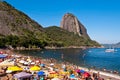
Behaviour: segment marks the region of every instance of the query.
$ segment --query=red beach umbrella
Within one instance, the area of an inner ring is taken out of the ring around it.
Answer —
[[[2,50],[1,52],[0,50],[0,54],[3,54]]]
[[[48,73],[52,74],[56,74],[56,72],[54,71],[52,71]]]
[[[76,69],[76,72],[79,73],[80,73],[80,69]]]
[[[87,72],[86,72],[83,74],[85,78],[89,77],[91,75]]]

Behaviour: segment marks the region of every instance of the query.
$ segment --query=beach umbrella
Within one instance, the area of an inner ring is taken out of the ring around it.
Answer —
[[[54,63],[51,63],[50,66],[54,66]]]
[[[70,73],[67,71],[62,71],[60,72],[62,75],[66,75]]]
[[[32,74],[29,73],[26,73],[26,72],[20,72],[20,73],[17,73],[13,75],[14,78],[17,78],[17,80],[32,80],[30,78],[32,78]],[[29,79],[26,79],[26,78],[29,78]],[[16,79],[15,80],[16,80]]]
[[[19,63],[24,63],[25,61],[24,60],[20,60]]]
[[[12,71],[6,70],[6,73],[12,73]]]
[[[70,77],[71,79],[75,79],[75,75],[73,74],[71,74]]]
[[[24,64],[24,65],[28,65],[30,63],[25,61]]]
[[[87,72],[86,72],[83,74],[85,78],[89,77],[91,75]]]
[[[55,71],[51,71],[48,73],[52,74],[56,74],[56,72]]]
[[[2,54],[0,54],[0,58],[6,58],[6,56]]]
[[[79,73],[80,73],[80,69],[76,69],[76,72]]]
[[[13,67],[8,67],[7,70],[10,71],[22,71],[23,69],[17,66],[11,66]]]
[[[44,67],[46,65],[44,64],[40,64],[41,67]]]
[[[85,71],[84,70],[80,70],[81,73],[85,73]]]
[[[37,60],[34,62],[38,63],[41,61]]]
[[[34,66],[29,69],[32,71],[39,71],[41,68],[37,66]]]
[[[32,65],[36,64],[34,63],[36,62],[31,62]]]
[[[36,74],[38,74],[38,76],[42,76],[46,74],[45,73],[44,71],[40,71]]]
[[[2,50],[1,52],[0,50],[0,54],[3,54]]]

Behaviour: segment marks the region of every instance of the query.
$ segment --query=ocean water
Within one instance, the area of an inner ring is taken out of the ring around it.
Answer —
[[[120,50],[119,48],[115,49],[117,51],[109,53],[105,52],[106,49],[104,48],[91,48],[83,50],[81,49],[74,49],[70,48],[72,49],[57,49],[51,50],[53,49],[47,50],[34,50],[30,51],[32,50],[28,51],[19,51],[20,54],[24,54],[24,55],[37,57],[50,58],[54,58],[58,60],[59,61],[66,61],[76,65],[89,68],[93,68],[96,69],[101,70],[105,69],[109,71],[118,71],[120,74]]]

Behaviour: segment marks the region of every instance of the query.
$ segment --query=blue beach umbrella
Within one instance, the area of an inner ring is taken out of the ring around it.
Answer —
[[[1,54],[0,53],[0,58],[6,58],[6,56]]]
[[[73,75],[72,73],[70,76],[71,79],[74,79],[75,77],[74,73]]]
[[[38,76],[42,76],[46,74],[42,71],[40,71],[38,73],[37,72]]]
[[[41,67],[44,67],[46,65],[44,64],[40,64]]]
[[[80,70],[81,73],[85,73],[85,71],[84,70]]]

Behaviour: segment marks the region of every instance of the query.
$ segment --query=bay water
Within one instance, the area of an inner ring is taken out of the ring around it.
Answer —
[[[89,68],[93,68],[99,70],[104,70],[102,69],[106,70],[105,69],[108,71],[118,71],[120,74],[120,48],[116,48],[115,51],[116,52],[105,52],[106,49],[104,48],[90,48],[86,49],[82,50],[84,49],[78,49],[80,48],[75,49],[71,48],[72,49],[49,49],[45,50],[47,49],[43,50],[29,50],[19,51],[19,54],[23,54],[27,56],[41,57],[44,58],[53,58],[59,61],[63,61],[70,62],[72,64],[73,64],[84,67]]]

